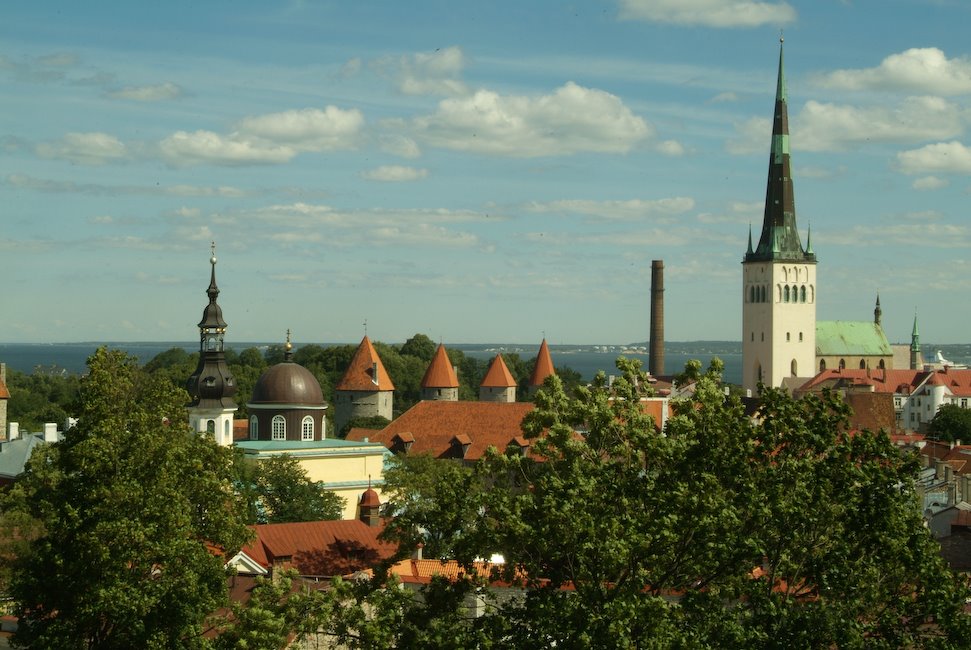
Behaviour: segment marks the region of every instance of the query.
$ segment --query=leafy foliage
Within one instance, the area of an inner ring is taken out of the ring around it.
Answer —
[[[942,440],[950,442],[955,442],[959,440],[971,443],[971,410],[962,408],[955,404],[943,404],[929,424],[930,433]]]
[[[255,524],[297,522],[341,519],[345,500],[324,488],[321,484],[311,481],[298,461],[287,454],[277,455],[265,460],[257,461],[245,458],[238,452],[235,459],[236,489],[242,503],[242,509],[246,514],[246,523]]]
[[[20,521],[21,546],[10,568],[10,593],[16,602],[19,628],[14,640],[17,645],[33,647],[196,647],[204,644],[200,636],[203,618],[226,601],[224,558],[214,550],[234,554],[248,534],[232,503],[230,453],[207,438],[192,435],[185,423],[185,393],[142,373],[133,358],[101,347],[88,361],[89,373],[81,382],[77,426],[66,432],[63,441],[38,448],[31,457],[26,472],[3,501],[4,517]]]
[[[623,376],[608,387],[603,376],[569,397],[556,377],[550,379],[523,427],[534,443],[532,456],[495,451],[472,469],[439,461],[405,461],[389,472],[389,510],[403,517],[388,533],[410,546],[419,534],[462,563],[501,552],[507,561],[497,576],[524,589],[520,598],[493,601],[481,619],[454,625],[461,632],[502,630],[489,641],[524,648],[569,647],[964,647],[970,623],[963,611],[967,591],[943,563],[915,505],[916,459],[901,454],[882,433],[847,434],[847,407],[831,393],[795,402],[781,392],[766,389],[759,421],[748,419],[738,399],[723,395],[718,361],[706,372],[689,369],[697,385],[693,400],[677,402],[662,435],[640,405],[648,386],[637,362],[618,360]]]
[[[40,431],[44,423],[50,422],[64,424],[68,416],[72,414],[71,408],[78,395],[79,380],[76,375],[55,367],[37,367],[31,375],[14,370],[8,370],[6,383],[10,394],[8,402],[8,420],[18,422],[24,431]]]

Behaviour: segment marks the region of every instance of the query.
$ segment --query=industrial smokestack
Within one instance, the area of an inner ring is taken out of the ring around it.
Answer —
[[[649,373],[654,376],[664,375],[664,280],[663,275],[664,267],[663,260],[652,260],[651,293],[650,337],[649,350]]]

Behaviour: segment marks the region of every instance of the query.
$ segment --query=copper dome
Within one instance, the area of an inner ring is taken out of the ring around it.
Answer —
[[[319,406],[325,403],[320,385],[312,373],[301,365],[287,361],[273,366],[265,371],[258,380],[253,390],[251,403],[258,404],[286,404]]]

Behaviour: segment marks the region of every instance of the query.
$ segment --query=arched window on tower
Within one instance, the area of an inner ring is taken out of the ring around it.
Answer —
[[[803,284],[800,288],[800,302],[805,304],[806,300],[806,288]]]
[[[813,285],[809,285],[809,301],[810,303],[814,303],[815,296],[814,293],[814,287]]]
[[[211,434],[215,434],[215,421],[213,420],[208,420],[207,423],[206,427],[207,433]]]
[[[756,288],[754,285],[750,285],[748,295],[748,302],[752,303],[756,302]]]
[[[884,370],[886,369],[885,362],[883,359],[881,359],[878,364],[878,368]]]
[[[783,292],[783,302],[787,303],[790,302],[790,289],[789,285],[785,285]]]
[[[314,440],[314,422],[312,417],[308,415],[303,418],[301,428],[302,429],[301,436],[302,440],[306,441],[310,441]]]
[[[271,440],[286,440],[286,423],[285,418],[281,415],[276,415],[272,417],[271,426]]]
[[[258,440],[259,434],[258,418],[254,415],[250,416],[249,429],[249,436],[250,440]]]
[[[761,285],[760,288],[760,297],[759,301],[763,303],[767,302],[767,289],[765,285]]]
[[[866,361],[863,359],[861,359],[859,363],[859,369],[863,370],[866,369]]]
[[[826,370],[826,363],[825,359],[820,359],[819,364],[819,371],[822,372]]]
[[[790,366],[791,376],[793,377],[797,377],[798,375],[798,366],[797,361],[796,359],[792,359]]]
[[[757,382],[762,382],[763,380],[763,373],[761,364],[758,364],[756,370],[756,376]]]
[[[841,358],[839,362],[839,370],[844,370],[846,367],[846,360]]]

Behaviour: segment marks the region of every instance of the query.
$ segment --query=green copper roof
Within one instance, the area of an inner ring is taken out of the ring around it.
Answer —
[[[870,321],[816,321],[816,356],[891,356],[893,353],[885,334],[880,326]]]

